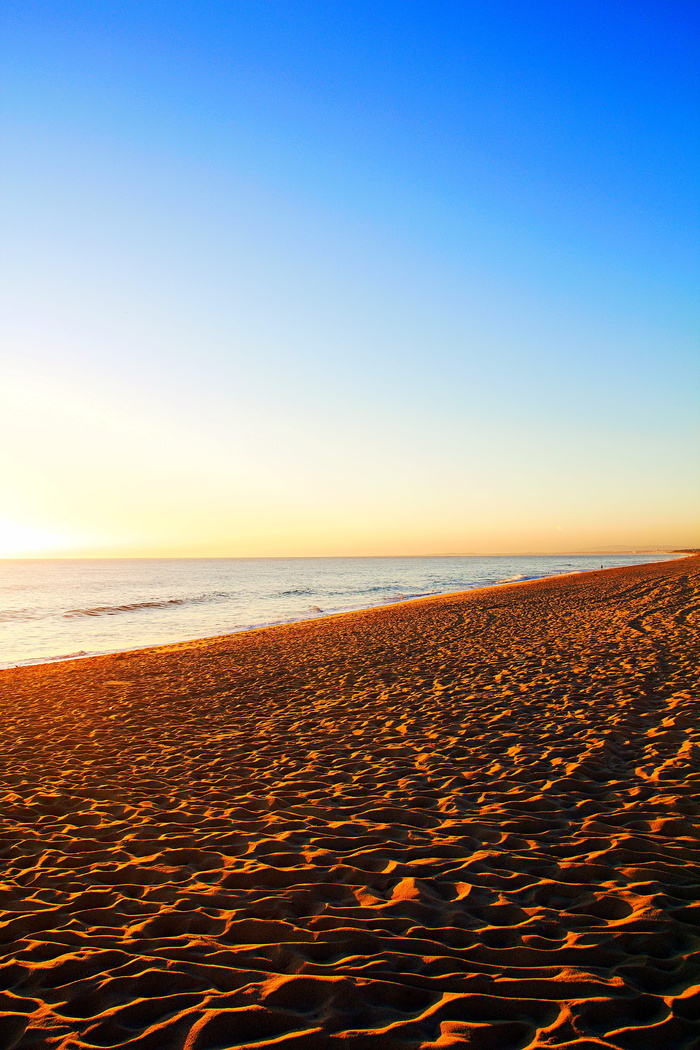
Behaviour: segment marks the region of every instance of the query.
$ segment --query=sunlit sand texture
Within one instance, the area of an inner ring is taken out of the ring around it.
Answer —
[[[2,672],[2,884],[0,1048],[125,1047],[141,1050],[211,1050],[238,1047],[298,1050],[460,1047],[654,1050],[700,1046],[700,845],[698,841],[700,733],[696,714],[700,559],[688,559],[519,584],[164,648]]]

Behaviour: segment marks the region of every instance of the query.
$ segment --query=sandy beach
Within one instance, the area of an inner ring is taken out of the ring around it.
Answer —
[[[0,672],[2,833],[0,956],[0,1050],[75,1050],[85,1047],[173,1050],[248,1048],[382,1050],[449,1047],[653,1050],[700,1047],[700,732],[697,715],[700,558],[691,558],[499,587],[197,642]]]

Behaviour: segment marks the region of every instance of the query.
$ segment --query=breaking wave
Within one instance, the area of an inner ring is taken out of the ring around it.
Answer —
[[[215,593],[179,598],[129,603],[120,605],[107,605],[68,610],[63,614],[64,618],[91,617],[110,615],[116,615],[121,613],[149,609],[162,609],[175,606],[194,605],[227,600],[231,596],[223,592],[215,592]]]

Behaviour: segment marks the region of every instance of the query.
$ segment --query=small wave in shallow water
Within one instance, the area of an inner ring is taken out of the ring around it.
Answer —
[[[195,605],[226,600],[230,596],[225,593],[216,593],[187,597],[166,599],[159,601],[149,601],[135,602],[118,605],[110,605],[96,606],[89,608],[67,610],[63,615],[66,618],[110,615],[141,610],[154,609],[166,609],[173,606]]]

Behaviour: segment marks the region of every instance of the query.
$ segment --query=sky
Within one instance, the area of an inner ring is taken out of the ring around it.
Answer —
[[[700,11],[694,2],[633,0],[252,0],[41,2],[16,0],[5,8],[1,30],[2,356],[0,370],[0,556],[271,556],[561,552],[612,547],[700,547],[698,298]]]

